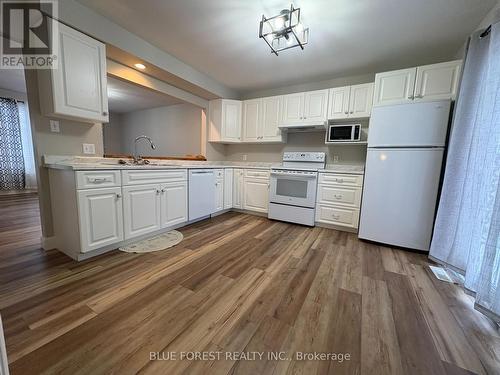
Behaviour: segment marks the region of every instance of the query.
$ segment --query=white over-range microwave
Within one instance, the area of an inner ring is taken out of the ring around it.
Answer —
[[[327,143],[336,142],[355,142],[361,140],[361,124],[334,124],[329,122],[327,129],[326,140]]]

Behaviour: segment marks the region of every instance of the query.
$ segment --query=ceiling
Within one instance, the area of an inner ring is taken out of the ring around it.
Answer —
[[[448,60],[454,57],[467,37],[476,27],[498,0],[299,0],[293,4],[301,8],[304,24],[310,27],[310,42],[303,52],[298,48],[282,52],[279,56],[271,55],[269,47],[258,36],[259,21],[262,15],[271,16],[290,6],[290,0],[182,0],[175,1],[153,0],[78,0],[128,30],[231,88],[242,93],[306,82],[375,72]]]
[[[124,113],[157,107],[166,106],[184,103],[184,102],[176,98],[164,94],[158,93],[152,90],[133,84],[122,81],[108,76],[107,84],[109,112]]]

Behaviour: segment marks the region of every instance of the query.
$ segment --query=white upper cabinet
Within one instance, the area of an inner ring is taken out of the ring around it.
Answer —
[[[454,61],[423,66],[417,68],[415,95],[415,100],[424,100],[455,99],[458,87],[462,62],[460,60]]]
[[[74,119],[86,122],[109,122],[107,91],[106,53],[104,44],[63,24],[58,24],[59,44],[58,69],[39,71],[39,88],[42,113],[47,116]]]
[[[218,99],[210,101],[209,106],[209,141],[214,142],[237,143],[241,142],[242,105],[242,102],[237,100]]]
[[[349,113],[349,104],[350,86],[344,86],[330,89],[329,94],[328,117],[330,119],[342,119],[347,117]]]
[[[413,101],[416,73],[416,68],[412,68],[406,69],[381,73],[376,74],[375,82],[374,105],[384,105],[391,104],[408,103]]]
[[[327,117],[328,94],[328,90],[319,90],[315,91],[305,92],[305,106],[304,110],[303,119],[306,122],[322,122],[326,121]]]
[[[243,101],[243,142],[255,142],[261,140],[261,133],[262,121],[261,117],[262,99],[254,99],[250,100]]]
[[[262,125],[261,140],[266,141],[270,141],[283,142],[285,137],[282,133],[278,126],[280,122],[281,116],[282,100],[282,96],[275,96],[273,97],[267,97],[262,99]]]
[[[349,112],[349,117],[357,118],[368,117],[370,116],[373,102],[373,95],[374,85],[375,84],[371,83],[356,85],[350,87]]]
[[[247,100],[243,101],[243,120],[242,124],[243,134],[243,142],[259,143],[284,142],[284,137],[279,128],[282,99],[280,96]]]
[[[292,94],[283,96],[283,108],[282,123],[287,124],[294,124],[303,122],[304,103],[304,93],[300,93],[296,94]]]
[[[373,83],[367,83],[369,84],[364,84],[334,88],[329,90],[328,119],[337,119],[370,117],[373,98]]]
[[[381,73],[377,74],[375,80],[375,90],[374,105],[382,105],[408,103],[415,101],[449,99],[454,100],[458,89],[462,60],[456,60],[448,62],[428,65],[407,69]]]
[[[288,125],[292,124],[313,123],[318,123],[325,122],[327,118],[328,90],[315,90],[317,91],[304,92],[295,94],[285,95],[283,98],[283,110],[282,123]]]
[[[222,104],[223,115],[222,128],[223,135],[226,140],[231,140],[235,142],[241,141],[241,111],[242,109],[240,101],[224,100]]]

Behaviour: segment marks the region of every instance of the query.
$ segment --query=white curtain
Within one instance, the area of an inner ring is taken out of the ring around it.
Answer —
[[[482,31],[475,33],[471,37],[465,63],[462,81],[451,132],[441,199],[439,205],[430,253],[430,257],[457,270],[465,275],[465,287],[476,295],[476,308],[500,322],[500,187],[499,183],[500,171],[500,23],[492,25],[490,33],[481,37]]]
[[[34,155],[31,126],[29,118],[29,112],[27,104],[23,102],[17,102],[18,107],[20,124],[24,163],[25,173],[25,189],[37,189],[36,171]]]

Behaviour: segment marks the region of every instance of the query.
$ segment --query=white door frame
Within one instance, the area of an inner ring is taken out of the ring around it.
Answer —
[[[0,375],[9,375],[8,363],[7,356],[5,341],[3,331],[2,321],[0,315]]]

